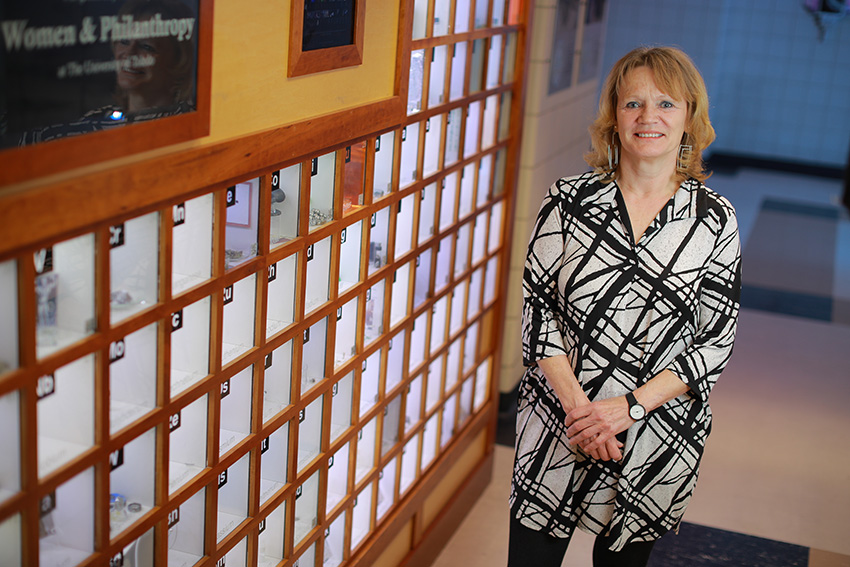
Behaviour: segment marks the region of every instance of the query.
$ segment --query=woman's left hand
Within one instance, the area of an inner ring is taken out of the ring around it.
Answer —
[[[576,445],[587,453],[596,452],[619,433],[626,430],[635,422],[628,414],[628,403],[623,395],[612,398],[597,401],[576,408],[568,413],[565,422],[568,428],[567,433],[570,444]]]

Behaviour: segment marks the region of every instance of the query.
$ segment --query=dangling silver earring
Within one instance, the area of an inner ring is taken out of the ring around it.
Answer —
[[[688,134],[684,132],[682,142],[679,147],[677,158],[677,169],[681,171],[686,171],[690,163],[693,146],[687,143],[688,139]]]
[[[616,132],[613,131],[610,144],[608,144],[607,151],[609,170],[612,171],[616,168],[619,162],[619,146],[615,142]]]

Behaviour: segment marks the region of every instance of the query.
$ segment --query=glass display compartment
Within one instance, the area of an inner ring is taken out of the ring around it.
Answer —
[[[426,381],[425,390],[426,394],[425,405],[425,409],[426,413],[432,411],[440,401],[443,393],[442,381],[443,371],[443,356],[431,363],[426,374],[424,374]]]
[[[407,387],[405,403],[405,412],[404,431],[406,435],[412,428],[416,426],[421,419],[422,411],[422,391],[423,381],[421,375],[414,378]]]
[[[474,27],[477,29],[487,27],[488,23],[487,16],[488,16],[489,0],[475,0]]]
[[[0,564],[12,567],[22,567],[22,533],[21,518],[20,514],[16,514],[0,521]]]
[[[435,234],[435,215],[437,196],[437,183],[431,183],[421,190],[420,199],[418,237],[418,244],[425,242]]]
[[[469,105],[466,115],[466,121],[464,139],[464,150],[463,154],[464,158],[469,158],[478,151],[479,145],[479,140],[481,117],[481,101],[475,101]]]
[[[493,257],[487,261],[484,278],[484,305],[489,305],[495,300],[497,291],[498,261],[498,257]]]
[[[361,482],[375,466],[376,447],[377,437],[376,433],[377,427],[376,418],[372,418],[358,431],[357,450],[355,462],[355,483]]]
[[[493,205],[490,214],[488,241],[488,253],[495,253],[501,243],[502,222],[504,205],[504,201],[499,201]]]
[[[171,314],[170,387],[172,399],[173,398],[208,375],[209,371],[210,313],[210,298],[207,297]]]
[[[394,458],[380,471],[377,484],[378,490],[377,494],[376,521],[380,521],[392,508],[395,503],[395,484],[397,465],[398,459]]]
[[[222,566],[231,567],[247,567],[247,557],[248,541],[247,537],[241,540],[228,551],[219,561]]]
[[[248,436],[251,431],[252,397],[253,383],[253,366],[249,366],[220,384],[220,410],[219,453],[222,456]]]
[[[401,420],[401,396],[397,396],[388,403],[384,410],[383,415],[381,449],[381,457],[390,452],[399,440],[399,435]]]
[[[364,204],[365,178],[365,168],[367,145],[365,141],[346,147],[343,151],[343,201],[342,205],[343,215],[352,212]]]
[[[94,552],[94,469],[90,468],[62,484],[55,490],[43,496],[39,504],[39,565],[44,567],[59,565],[76,565],[87,559]]]
[[[283,560],[284,556],[286,529],[286,503],[285,501],[260,521],[258,529],[259,537],[259,548],[258,567],[275,567]]]
[[[335,453],[328,460],[328,481],[326,499],[326,514],[330,514],[345,497],[348,493],[349,449],[349,445],[347,442]]]
[[[396,207],[395,232],[395,259],[399,258],[411,250],[413,242],[414,224],[413,222],[416,194],[410,194],[399,201]]]
[[[318,544],[314,543],[304,550],[298,558],[293,562],[292,567],[312,567],[315,565],[316,557],[316,548]]]
[[[465,279],[453,289],[451,295],[451,300],[449,326],[449,335],[452,336],[462,328],[465,320],[464,316],[465,312],[464,308],[468,283]]]
[[[457,383],[460,376],[460,364],[461,356],[462,338],[457,338],[450,346],[446,355],[445,380],[444,391],[450,391]]]
[[[493,0],[492,11],[492,26],[497,27],[505,25],[505,21],[504,17],[505,11],[505,4],[506,0]]]
[[[168,490],[171,495],[202,473],[207,465],[207,431],[208,397],[204,395],[168,417],[169,439]]]
[[[389,247],[389,207],[381,209],[372,215],[370,219],[370,239],[368,269],[370,275],[382,267],[387,264]]]
[[[477,168],[477,163],[471,163],[463,167],[461,172],[460,193],[458,207],[458,219],[463,219],[470,214],[473,209],[475,196],[475,187]]]
[[[467,329],[464,342],[463,363],[463,373],[470,371],[475,365],[477,361],[477,354],[478,338],[479,324],[477,321]]]
[[[455,245],[454,272],[454,277],[457,278],[467,270],[470,266],[470,239],[471,223],[466,223],[459,228],[456,237]]]
[[[0,376],[9,371],[18,367],[19,363],[18,354],[19,349],[18,328],[18,295],[17,262],[13,260],[0,262],[0,289],[4,290],[3,296],[0,300]]]
[[[109,347],[109,370],[110,390],[109,423],[110,434],[114,434],[155,408],[156,404],[157,350],[157,324],[152,324],[111,343]]]
[[[403,188],[418,180],[418,172],[417,168],[418,158],[419,137],[420,123],[415,122],[402,128],[402,132],[399,187]]]
[[[168,567],[193,567],[204,554],[205,501],[206,490],[202,489],[190,497],[177,508],[169,512],[166,519],[168,540]]]
[[[476,411],[482,407],[489,397],[490,387],[490,367],[491,359],[487,358],[479,367],[476,372],[473,399],[473,408]]]
[[[452,54],[449,95],[450,101],[458,100],[464,96],[464,89],[465,73],[467,54],[467,41],[457,43],[452,46]],[[464,2],[456,2],[459,10],[463,4],[467,4]],[[456,29],[460,21],[455,19]],[[468,17],[466,21],[468,26]],[[457,29],[455,33],[459,33]]]
[[[291,339],[267,355],[264,360],[264,366],[263,423],[267,422],[291,403],[292,358],[293,342]]]
[[[287,422],[273,432],[262,441],[260,453],[260,504],[262,505],[281,490],[288,481],[289,441],[289,423]]]
[[[39,250],[33,254],[35,270],[36,320],[36,352],[38,357],[42,358],[91,334],[96,328],[94,301],[94,279],[95,239],[93,234],[87,234]]]
[[[301,392],[302,396],[326,377],[326,360],[327,330],[328,320],[325,318],[304,331],[302,353],[301,386]]]
[[[372,523],[372,513],[373,483],[369,483],[356,495],[352,512],[351,550],[354,551],[371,531]]]
[[[211,275],[212,259],[213,211],[213,194],[207,194],[173,206],[172,211],[173,220],[172,237],[172,294],[176,295],[209,279]]]
[[[387,369],[385,383],[385,392],[389,393],[401,382],[405,374],[405,367],[404,354],[406,342],[406,332],[400,332],[388,341],[387,347]]]
[[[471,11],[471,1],[459,1],[455,3],[454,32],[456,34],[463,33],[469,31],[470,27]]]
[[[295,496],[294,541],[293,543],[295,548],[318,524],[318,512],[319,478],[320,472],[316,471],[302,484],[296,488]],[[305,562],[305,566],[310,564]]]
[[[483,86],[484,60],[487,51],[486,44],[486,39],[481,39],[473,40],[472,49],[472,58],[470,68],[469,85],[469,89],[468,93],[471,95],[482,90]]]
[[[439,413],[435,413],[432,417],[427,420],[423,428],[422,439],[421,465],[420,470],[424,473],[433,462],[436,457],[437,438]]]
[[[328,223],[334,219],[334,209],[336,166],[336,154],[333,152],[311,159],[310,211],[309,224],[311,230]]]
[[[425,49],[420,49],[411,51],[410,67],[408,81],[408,91],[407,114],[410,115],[422,110],[422,105],[423,89],[425,69]]]
[[[0,428],[4,432],[0,439],[0,452],[5,458],[0,461],[0,505],[16,494],[21,489],[21,453],[20,439],[21,435],[20,424],[20,394],[16,390],[0,397]],[[0,535],[0,542],[4,541]]]
[[[322,421],[324,400],[324,396],[320,396],[306,407],[299,412],[298,441],[297,456],[298,454],[297,469],[300,472],[318,456],[321,450],[322,428]]]
[[[382,358],[380,349],[363,361],[361,368],[360,378],[359,401],[359,416],[364,416],[370,409],[376,405],[379,399],[379,383],[381,371]]]
[[[391,131],[381,135],[376,138],[374,160],[373,189],[373,199],[376,200],[390,193],[392,189],[393,165],[393,160],[395,149],[395,132]]]
[[[401,466],[399,482],[399,492],[400,496],[404,496],[407,491],[413,484],[417,477],[417,470],[418,450],[420,435],[416,435],[407,442],[402,450],[401,461]]]
[[[223,366],[234,360],[253,347],[254,341],[256,290],[256,275],[252,275],[225,287],[223,291],[223,325],[221,359]]]
[[[347,520],[347,514],[342,513],[334,520],[326,530],[324,536],[324,551],[322,567],[336,567],[340,565],[344,559],[345,543],[345,536]]]
[[[449,32],[449,18],[451,5],[450,0],[435,0],[434,3],[433,30],[432,36],[438,36],[447,35]]]
[[[431,294],[430,282],[432,258],[432,251],[429,247],[421,253],[416,259],[415,264],[415,274],[414,297],[413,308],[415,309],[422,305]]]
[[[370,343],[381,336],[384,331],[384,324],[385,284],[384,280],[380,280],[373,286],[366,291],[364,338],[364,344]]]
[[[110,559],[110,565],[126,565],[134,567],[154,567],[155,563],[154,552],[154,530],[150,529],[141,536],[127,545]]]
[[[448,46],[442,45],[434,48],[430,51],[431,55],[428,96],[428,107],[434,107],[446,102],[446,74],[448,58]],[[437,3],[448,8],[448,0],[438,0]],[[448,15],[446,12],[446,20]]]
[[[441,232],[447,229],[456,222],[456,206],[458,182],[458,173],[454,172],[441,180],[441,193],[439,219],[439,229]]]
[[[456,424],[455,419],[457,410],[458,398],[458,394],[455,394],[446,401],[440,413],[441,417],[440,447],[445,448],[455,435],[456,429]]]
[[[486,252],[488,220],[488,213],[485,212],[477,216],[473,222],[472,251],[472,264],[474,265],[480,262],[484,257]]]
[[[409,367],[412,370],[417,368],[425,361],[427,330],[429,314],[426,310],[414,320],[411,332],[410,344]]]
[[[295,319],[296,287],[297,269],[299,254],[294,254],[268,266],[267,271],[267,304],[266,337],[269,338],[293,323]]]
[[[226,202],[225,247],[225,269],[230,269],[258,255],[259,181],[259,177],[227,188],[225,192]]]
[[[423,168],[423,179],[437,172],[440,168],[439,154],[440,150],[440,144],[442,137],[442,130],[444,115],[438,115],[430,118],[425,121],[425,134],[424,145]]]
[[[469,292],[467,314],[468,320],[473,318],[481,311],[481,289],[483,281],[483,270],[479,267],[470,275]]]
[[[356,343],[357,327],[359,304],[359,296],[355,297],[337,309],[336,324],[335,349],[335,365],[340,366],[352,358],[356,353]]]
[[[435,277],[435,293],[439,293],[439,291],[445,288],[450,282],[452,271],[452,255],[454,236],[449,234],[440,241],[437,248],[436,268]]]
[[[493,157],[491,153],[482,158],[479,165],[478,178],[476,190],[476,205],[479,207],[483,206],[490,198],[491,182],[491,176],[493,164]]]
[[[216,542],[222,541],[225,537],[239,526],[248,516],[248,488],[250,455],[246,454],[234,464],[220,473],[217,480],[218,494],[217,527]]]
[[[341,230],[340,235],[339,272],[338,292],[341,293],[357,284],[361,278],[361,256],[362,244],[363,222],[361,221],[352,224]]]
[[[95,366],[94,355],[88,355],[58,369],[52,374],[39,377],[36,384],[37,407],[38,457],[38,477],[43,477],[56,470],[93,446],[94,442],[94,382]]]
[[[109,516],[110,538],[117,536],[137,521],[154,506],[155,455],[156,437],[155,430],[151,429],[120,448],[109,454]]]
[[[458,414],[458,426],[462,426],[471,415],[471,411],[473,399],[473,386],[474,378],[470,377],[464,381],[460,392]]]
[[[287,168],[273,172],[271,176],[271,201],[269,230],[271,247],[274,248],[298,236],[299,224],[299,209],[301,181],[301,164],[296,164]]]
[[[110,265],[110,322],[114,324],[157,302],[158,294],[159,213],[152,213],[109,227]]]
[[[496,128],[498,124],[498,118],[497,114],[498,110],[499,99],[499,95],[492,95],[484,100],[483,121],[481,145],[482,150],[488,149],[494,145],[496,141]]]
[[[432,308],[431,320],[430,351],[432,355],[444,345],[446,338],[446,327],[448,304],[448,296],[444,296],[435,302]]]
[[[504,141],[510,136],[510,115],[511,117],[510,109],[512,105],[512,95],[511,91],[506,91],[501,94],[499,119],[498,124],[498,141]]]
[[[305,297],[305,313],[309,313],[326,302],[330,296],[330,272],[331,236],[308,246],[306,253],[307,266]]]
[[[408,314],[408,306],[410,279],[411,263],[405,263],[394,272],[391,288],[390,324],[393,326],[400,322]]]
[[[494,35],[490,39],[485,85],[488,90],[498,86],[500,76],[503,35]]]
[[[352,371],[332,386],[330,443],[332,443],[350,427],[352,423],[353,390],[354,384],[354,372]]]

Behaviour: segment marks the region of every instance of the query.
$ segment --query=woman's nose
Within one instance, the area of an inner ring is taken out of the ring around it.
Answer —
[[[644,105],[640,114],[639,118],[642,123],[652,123],[656,121],[657,115],[657,110],[651,105]]]

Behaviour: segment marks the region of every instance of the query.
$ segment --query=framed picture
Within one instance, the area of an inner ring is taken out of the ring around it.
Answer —
[[[290,35],[288,77],[292,77],[358,65],[362,64],[365,14],[364,0],[293,0],[291,7],[291,31]]]
[[[207,135],[209,130],[212,0],[121,0],[114,2],[88,2],[8,0],[4,3],[0,31],[3,38],[0,64],[0,185],[37,177]]]

